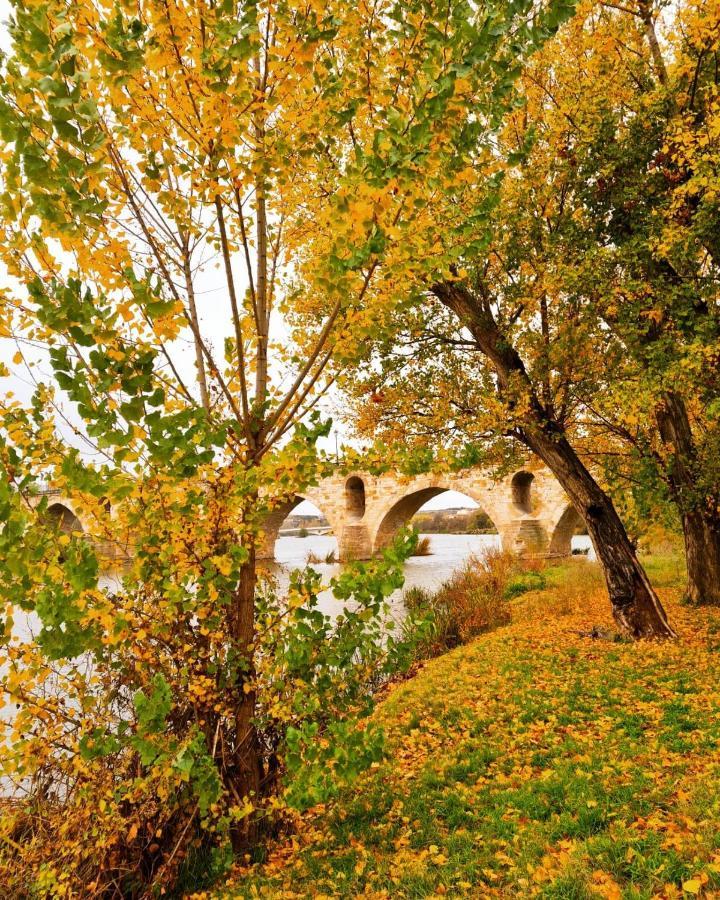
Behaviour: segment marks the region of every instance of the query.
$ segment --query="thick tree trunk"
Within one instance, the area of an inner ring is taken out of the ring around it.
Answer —
[[[525,442],[549,467],[566,492],[585,523],[604,573],[615,621],[623,632],[635,638],[663,638],[675,636],[661,603],[638,560],[632,544],[610,498],[597,483],[563,435],[549,435],[542,431],[529,430],[524,435]]]
[[[720,605],[720,516],[717,511],[717,501],[698,490],[698,465],[696,449],[686,406],[682,397],[673,392],[667,392],[656,410],[656,418],[661,438],[672,454],[668,474],[672,497],[679,509],[683,527],[686,556],[687,578],[687,599],[694,604],[707,604]]]
[[[472,293],[463,283],[448,282],[432,286],[433,293],[459,317],[495,370],[501,394],[511,398],[519,391],[527,408],[524,426],[518,430],[524,443],[545,462],[563,487],[586,525],[605,576],[614,617],[619,627],[632,638],[666,638],[675,636],[660,602],[636,556],[634,548],[611,501],[586,468],[566,438],[563,428],[553,420],[551,410],[543,405],[522,359],[506,333],[502,331],[493,314],[492,297],[483,293]]]

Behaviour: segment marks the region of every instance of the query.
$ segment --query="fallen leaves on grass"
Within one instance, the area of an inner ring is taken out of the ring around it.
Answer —
[[[332,806],[301,822],[294,838],[274,847],[265,863],[235,872],[234,883],[213,897],[434,897],[654,898],[713,897],[720,891],[720,755],[720,617],[717,610],[696,610],[679,604],[680,587],[663,589],[662,597],[680,637],[676,642],[623,644],[594,641],[577,633],[611,624],[604,592],[593,576],[584,595],[577,590],[590,566],[579,564],[547,589],[514,601],[513,623],[427,664],[414,679],[395,688],[375,714],[389,735],[390,758]]]

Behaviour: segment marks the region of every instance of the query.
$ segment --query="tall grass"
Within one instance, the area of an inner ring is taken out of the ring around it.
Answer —
[[[506,589],[517,566],[517,560],[508,554],[497,552],[482,558],[472,557],[437,590],[433,592],[417,586],[404,592],[404,603],[410,614],[410,623],[423,623],[418,632],[417,659],[431,658],[468,641],[480,634],[511,622],[510,608],[505,598]]]
[[[336,553],[334,549],[328,552],[323,558],[313,551],[309,552],[306,557],[306,565],[312,565],[323,564],[332,565],[337,562]]]

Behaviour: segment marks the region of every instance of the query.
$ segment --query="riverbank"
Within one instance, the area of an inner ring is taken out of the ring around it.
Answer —
[[[680,635],[677,642],[661,645],[615,643],[581,636],[595,626],[613,628],[597,567],[579,559],[546,570],[546,587],[511,600],[513,623],[425,664],[416,677],[394,689],[375,714],[388,733],[389,759],[366,775],[351,793],[299,820],[297,833],[271,847],[264,863],[235,871],[226,886],[208,895],[214,899],[247,897],[461,897],[630,898],[716,896],[720,888],[720,610],[694,610],[680,604],[683,565],[678,557],[646,559],[648,570]]]

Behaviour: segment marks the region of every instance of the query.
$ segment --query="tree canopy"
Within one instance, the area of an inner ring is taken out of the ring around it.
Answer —
[[[0,409],[2,596],[6,604],[4,690],[18,708],[8,727],[13,749],[3,759],[4,772],[28,798],[39,828],[14,861],[12,883],[61,897],[86,890],[109,896],[132,896],[175,883],[195,852],[252,847],[286,803],[298,808],[321,799],[381,753],[377,730],[358,724],[370,701],[374,683],[401,663],[403,643],[380,638],[384,599],[400,582],[399,568],[412,539],[363,568],[352,567],[330,585],[339,599],[353,603],[334,623],[316,607],[322,580],[312,571],[295,575],[283,591],[255,563],[266,519],[319,477],[328,465],[315,446],[330,426],[320,413],[323,395],[390,311],[398,288],[430,263],[436,203],[459,180],[483,177],[493,193],[493,130],[514,102],[520,59],[544,41],[571,11],[568,4],[436,2],[198,2],[16,2],[0,82],[0,123],[2,175],[0,258],[8,276],[0,305],[0,335],[14,347],[2,374],[31,382],[30,392],[7,390]],[[47,488],[66,498],[85,530],[62,529],[48,511]]]

